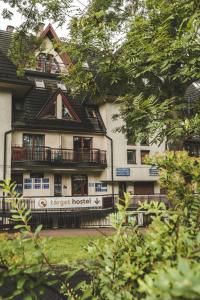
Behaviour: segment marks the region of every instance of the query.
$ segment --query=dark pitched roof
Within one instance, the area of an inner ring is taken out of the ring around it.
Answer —
[[[105,134],[106,129],[97,106],[94,106],[96,113],[96,118],[89,118],[87,111],[87,105],[82,103],[83,99],[76,97],[75,99],[66,92],[64,93],[72,108],[79,118],[81,122],[70,120],[51,119],[37,118],[38,114],[47,101],[52,97],[58,88],[56,83],[60,81],[57,75],[29,71],[25,72],[26,78],[21,78],[16,75],[17,68],[16,67],[7,56],[12,33],[0,30],[0,81],[25,85],[32,85],[32,89],[22,98],[18,99],[14,99],[14,103],[23,103],[23,108],[19,109],[14,104],[13,115],[13,128],[20,129],[41,130],[70,131],[77,132],[98,133]],[[35,87],[35,80],[37,77],[45,81],[45,89],[39,89]]]
[[[17,69],[16,67],[11,61],[8,57],[8,53],[11,37],[11,33],[4,31],[0,30],[0,81],[3,82],[21,84],[26,84],[30,85],[29,81],[25,78],[18,77],[17,74]]]
[[[11,33],[3,30],[0,30],[0,48],[2,52],[6,55],[7,55],[9,49],[11,38]]]
[[[16,66],[12,63],[4,53],[0,51],[0,81],[3,82],[20,84],[25,85],[25,84],[30,85],[30,83],[26,78],[22,78],[17,76],[17,70]]]
[[[106,131],[105,127],[99,112],[97,106],[95,106],[96,114],[97,118],[90,118],[87,113],[87,107],[78,100],[75,99],[66,92],[63,93],[67,99],[71,106],[73,110],[79,118],[81,122],[77,122],[72,120],[50,119],[39,118],[38,114],[44,106],[53,96],[55,92],[56,81],[52,82],[52,85],[47,79],[47,86],[45,80],[44,80],[46,88],[48,85],[48,88],[42,89],[33,88],[27,95],[24,100],[24,110],[19,113],[14,111],[13,128],[22,128],[39,129],[69,131],[79,132],[98,133],[105,133]]]

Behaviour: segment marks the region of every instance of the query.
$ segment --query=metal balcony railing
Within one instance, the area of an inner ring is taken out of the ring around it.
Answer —
[[[70,149],[65,149],[45,147],[22,147],[16,146],[12,148],[12,162],[27,162],[25,161],[33,162],[66,163],[82,163],[98,165],[106,165],[107,162],[106,157],[106,151],[98,149],[80,149],[76,150]]]

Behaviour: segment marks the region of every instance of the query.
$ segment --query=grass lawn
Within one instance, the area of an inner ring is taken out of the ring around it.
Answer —
[[[91,242],[98,241],[103,244],[103,242],[107,238],[103,236],[73,236],[71,237],[41,237],[41,245],[49,260],[53,264],[65,264],[79,260],[85,259],[89,257],[85,249]],[[0,255],[4,256],[3,255],[3,251],[12,250],[10,251],[14,251],[11,257],[23,256],[23,251],[22,253],[20,249],[16,254],[14,249],[17,242],[16,240],[11,238],[7,240],[3,238],[4,234],[0,234]],[[24,259],[27,264],[34,263],[38,255],[37,250],[36,252],[33,245],[30,240],[24,240],[24,242],[19,244],[24,246],[24,252],[25,256]]]
[[[98,241],[102,244],[105,239],[105,237],[101,236],[94,236],[90,237],[84,236],[77,236],[75,237],[60,237],[44,238],[46,241],[46,246],[45,246],[47,254],[50,259],[51,263],[60,263],[60,264],[72,261],[83,259],[88,257],[88,255],[85,249],[91,242]]]

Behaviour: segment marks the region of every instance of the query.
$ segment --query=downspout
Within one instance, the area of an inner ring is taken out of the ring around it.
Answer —
[[[114,165],[113,161],[114,163],[113,156],[113,139],[107,135],[106,134],[106,138],[110,141],[111,149],[111,177],[112,191],[112,195],[114,201]]]
[[[3,180],[7,179],[6,178],[6,169],[7,153],[7,139],[8,133],[9,135],[12,131],[13,130],[9,130],[5,132],[4,135],[4,155],[3,170]],[[3,212],[2,224],[4,224],[4,220],[5,206],[5,192],[3,192],[2,208]]]
[[[12,131],[13,130],[9,130],[5,132],[4,135],[4,156],[3,171],[3,180],[7,179],[6,178],[6,169],[7,153],[7,139],[8,133],[9,135]]]

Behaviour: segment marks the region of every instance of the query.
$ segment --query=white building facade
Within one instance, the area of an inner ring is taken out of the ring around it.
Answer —
[[[81,99],[75,99],[70,96],[66,87],[60,82],[59,73],[65,72],[70,62],[68,55],[61,55],[53,48],[53,40],[58,38],[50,24],[41,34],[48,50],[37,54],[37,68],[33,70],[27,70],[23,79],[17,77],[16,68],[10,61],[7,56],[8,47],[2,46],[5,39],[9,45],[11,32],[0,31],[0,108],[1,112],[0,127],[0,180],[11,178],[16,182],[18,191],[22,194],[24,198],[30,200],[33,209],[101,209],[112,208],[119,197],[123,197],[123,192],[129,192],[132,196],[136,195],[145,196],[161,194],[158,175],[156,168],[145,164],[144,159],[146,155],[152,155],[165,152],[165,143],[160,146],[154,145],[133,145],[129,144],[124,134],[115,132],[116,127],[122,125],[121,120],[113,121],[112,116],[120,111],[117,104],[109,102],[104,103],[98,106],[91,104],[83,104]]]

